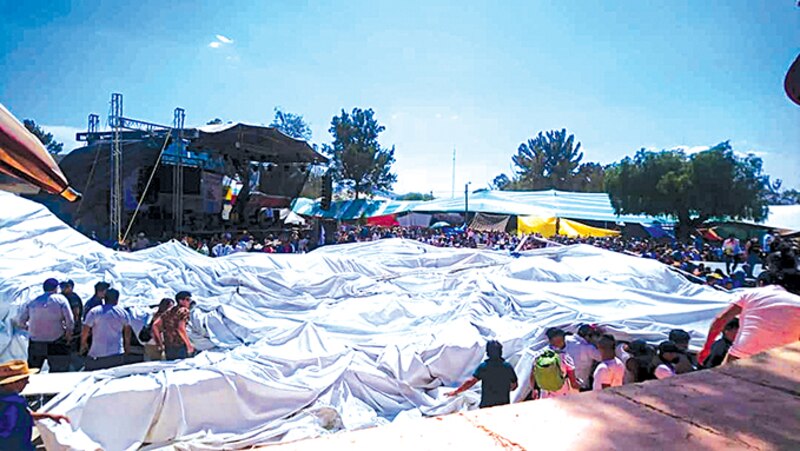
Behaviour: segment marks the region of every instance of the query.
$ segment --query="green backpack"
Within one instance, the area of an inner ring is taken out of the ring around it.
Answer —
[[[561,357],[555,351],[548,349],[536,358],[534,368],[534,377],[539,388],[551,392],[559,391],[563,386],[565,382],[565,378],[561,370]]]

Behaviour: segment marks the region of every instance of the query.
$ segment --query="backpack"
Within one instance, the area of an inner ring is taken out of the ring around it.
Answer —
[[[149,342],[152,338],[152,321],[151,321],[143,327],[140,331],[138,335],[138,339],[141,343],[145,343]]]
[[[539,388],[551,392],[559,391],[563,386],[565,382],[565,377],[561,370],[561,358],[555,351],[548,349],[536,358],[534,366],[534,377]]]

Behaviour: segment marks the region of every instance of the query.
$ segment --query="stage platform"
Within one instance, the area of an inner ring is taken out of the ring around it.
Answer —
[[[549,450],[707,450],[711,449],[800,450],[800,342],[714,370],[703,371],[667,379],[555,399],[542,400],[407,422],[280,445],[261,447],[277,451],[337,449],[360,450],[378,450],[401,449],[417,451],[458,449]]]

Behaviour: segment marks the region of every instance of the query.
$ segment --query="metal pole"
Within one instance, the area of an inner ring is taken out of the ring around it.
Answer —
[[[465,184],[465,225],[468,221],[468,216],[469,210],[468,197],[469,193],[468,190],[469,184],[470,183]]]

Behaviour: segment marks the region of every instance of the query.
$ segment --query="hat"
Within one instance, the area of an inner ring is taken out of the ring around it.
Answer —
[[[558,336],[560,336],[564,337],[566,334],[564,330],[560,328],[554,327],[552,328],[547,329],[546,334],[548,340],[552,339]]]
[[[0,385],[10,384],[26,378],[30,375],[38,373],[39,369],[30,369],[26,361],[22,360],[12,360],[4,363],[0,364]]]
[[[62,281],[59,285],[62,289],[68,286],[73,287],[74,287],[74,282],[71,280],[67,280],[66,281]]]
[[[681,353],[682,351],[677,346],[674,342],[668,340],[660,343],[658,351],[660,356],[669,352],[676,353]]]
[[[680,329],[671,330],[668,337],[670,342],[677,343],[686,343],[690,341],[691,337],[689,333],[684,330]]]
[[[708,277],[713,278],[720,280],[722,280],[724,277],[721,275],[715,272],[710,274],[709,273]]]
[[[645,353],[647,349],[647,344],[644,340],[640,339],[636,339],[629,343],[624,346],[624,351],[632,355],[640,355]]]

